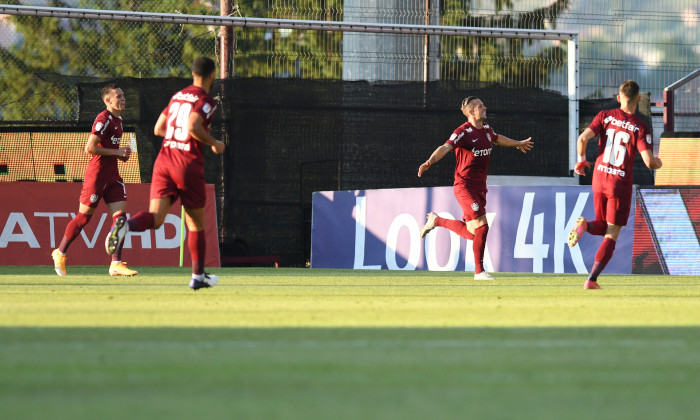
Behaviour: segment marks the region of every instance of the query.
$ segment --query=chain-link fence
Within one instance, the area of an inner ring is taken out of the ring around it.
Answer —
[[[626,2],[622,0],[524,0],[515,2],[494,0],[300,0],[294,1],[256,0],[231,4],[234,16],[272,18],[513,28],[577,30],[580,34],[580,98],[611,97],[623,79],[637,79],[644,91],[652,92],[652,101],[660,101],[663,88],[695,69],[700,59],[699,5],[696,0]],[[385,34],[368,34],[280,29],[234,29],[233,76],[320,79],[419,81],[424,80],[462,80],[525,87],[538,87],[566,92],[566,46],[558,41],[549,41]],[[0,18],[0,117],[4,121],[73,121],[78,113],[75,88],[53,75],[73,76],[77,82],[86,77],[189,77],[189,64],[196,55],[219,56],[219,28],[207,26],[6,16]],[[15,4],[174,13],[220,15],[220,2],[112,0],[16,1]]]

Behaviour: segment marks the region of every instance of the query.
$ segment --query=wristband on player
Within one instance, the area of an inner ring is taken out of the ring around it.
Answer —
[[[577,156],[577,162],[582,163],[580,162],[585,162],[586,160],[585,154],[584,156],[579,156],[581,155]]]

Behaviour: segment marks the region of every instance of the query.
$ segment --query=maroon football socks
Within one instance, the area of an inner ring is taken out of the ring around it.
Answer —
[[[79,212],[68,224],[65,231],[64,236],[58,249],[61,253],[65,254],[69,246],[75,238],[79,235],[83,228],[88,223],[92,216],[84,213]]]
[[[192,259],[192,266],[193,274],[204,274],[204,266],[206,250],[205,233],[204,231],[188,231],[188,247],[190,251]]]
[[[439,217],[435,217],[435,225],[438,226],[444,227],[460,236],[470,240],[474,240],[474,235],[468,230],[467,225],[463,222],[458,220],[446,219]]]
[[[138,232],[142,232],[153,227],[155,224],[154,214],[148,212],[142,211],[139,212],[133,217],[127,221],[128,226],[130,231]]]

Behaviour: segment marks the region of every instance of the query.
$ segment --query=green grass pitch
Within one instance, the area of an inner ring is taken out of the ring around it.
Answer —
[[[472,281],[470,273],[408,272],[255,268],[219,268],[211,271],[220,276],[219,286],[194,292],[188,288],[188,268],[137,267],[141,274],[132,278],[111,278],[106,267],[68,267],[69,276],[61,278],[46,267],[0,267],[0,419],[595,419],[697,419],[700,412],[700,277],[603,275],[600,280],[603,290],[583,291],[584,276],[495,273],[495,282]]]

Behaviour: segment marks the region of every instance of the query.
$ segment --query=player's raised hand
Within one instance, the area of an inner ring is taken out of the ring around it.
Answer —
[[[580,161],[576,163],[574,170],[575,173],[582,176],[585,176],[585,169],[591,167],[589,162],[585,160],[584,161]]]
[[[216,154],[222,154],[225,148],[225,144],[222,142],[218,140],[213,144],[211,146],[212,152]]]
[[[534,144],[531,140],[531,137],[528,138],[519,142],[521,144],[515,147],[520,150],[524,153],[526,153],[531,150],[534,146]]]

